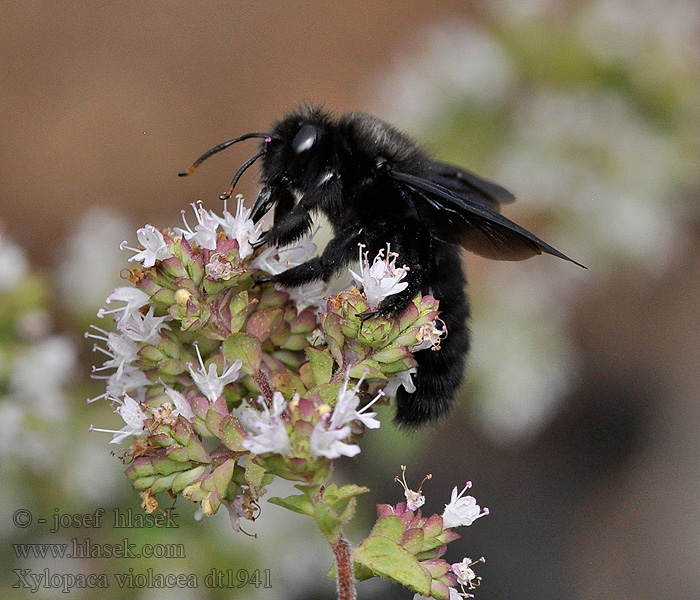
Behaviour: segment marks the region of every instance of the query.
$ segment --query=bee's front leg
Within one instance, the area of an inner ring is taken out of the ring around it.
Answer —
[[[339,234],[330,241],[321,255],[311,259],[300,265],[291,268],[268,279],[287,287],[296,287],[317,280],[329,281],[332,275],[347,265],[356,256],[357,246],[360,241],[361,229],[350,235]]]
[[[416,265],[408,271],[404,280],[408,283],[407,287],[399,293],[393,294],[384,299],[375,310],[367,311],[358,315],[363,322],[375,316],[384,316],[390,318],[400,315],[409,305],[417,294],[421,291],[423,280],[423,271],[421,265]]]

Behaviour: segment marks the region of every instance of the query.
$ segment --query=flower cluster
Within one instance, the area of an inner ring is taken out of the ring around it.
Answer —
[[[58,424],[68,421],[69,411],[65,389],[71,378],[76,357],[73,345],[66,336],[55,334],[48,308],[50,295],[49,282],[31,268],[23,249],[8,238],[0,224],[0,453],[4,458],[17,457],[5,462],[9,473],[16,466],[39,472],[54,468],[59,455],[57,449],[63,438],[56,434]],[[11,481],[7,477],[3,484],[8,487]]]
[[[450,502],[446,505],[442,515],[435,514],[424,518],[419,507],[426,501],[420,490],[412,491],[405,482],[405,467],[401,466],[404,473],[401,479],[396,478],[404,488],[406,501],[396,505],[378,504],[378,519],[370,534],[354,551],[355,576],[361,580],[373,576],[382,576],[402,584],[416,592],[415,599],[428,598],[456,600],[472,596],[469,592],[479,585],[481,580],[471,568],[476,564],[484,561],[483,557],[476,561],[466,558],[459,562],[451,564],[441,557],[446,553],[448,543],[461,537],[452,529],[462,526],[469,526],[478,518],[488,514],[488,509],[481,509],[473,497],[463,495],[471,485],[469,481],[460,494],[454,487]],[[429,474],[423,481],[431,478]]]
[[[332,461],[342,456],[354,456],[361,451],[356,439],[365,431],[381,426],[370,406],[402,385],[412,390],[410,375],[417,366],[411,352],[427,347],[438,347],[443,330],[437,328],[438,302],[430,296],[417,296],[404,312],[395,318],[364,315],[388,296],[401,290],[405,269],[395,268],[396,254],[388,252],[363,267],[365,294],[354,288],[329,297],[324,285],[313,285],[292,291],[256,281],[307,260],[316,248],[308,238],[295,248],[255,250],[261,234],[239,197],[235,215],[224,209],[222,216],[193,204],[197,223],[192,227],[183,215],[184,227],[160,230],[148,224],[137,232],[139,247],[120,246],[132,251],[129,285],[114,290],[97,316],[114,320],[115,331],[95,326],[87,336],[96,340],[95,349],[107,357],[103,365],[94,369],[94,377],[105,380],[106,391],[92,400],[107,399],[125,424],[118,430],[91,429],[111,433],[113,444],[132,436],[134,445],[124,454],[129,463],[126,472],[136,490],[142,493],[146,510],[156,509],[156,493],[165,491],[200,503],[200,514],[211,515],[224,503],[235,525],[257,515],[257,502],[275,475],[301,483],[313,502],[325,501],[331,511],[342,505],[347,519],[349,503],[360,490],[336,499],[325,485],[332,471]]]

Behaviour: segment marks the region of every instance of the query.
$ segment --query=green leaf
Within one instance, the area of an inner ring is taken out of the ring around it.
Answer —
[[[369,380],[373,379],[386,380],[386,376],[382,372],[382,368],[377,362],[370,359],[366,359],[361,362],[350,369],[349,377],[360,379],[365,372],[368,371],[366,377]]]
[[[335,491],[334,496],[336,499],[340,500],[348,498],[362,494],[370,491],[370,489],[366,487],[353,484],[349,484],[340,488]]]
[[[323,384],[312,387],[309,391],[309,395],[314,394],[318,394],[327,405],[332,406],[336,403],[340,384],[338,383],[330,383],[326,384]]]
[[[331,543],[335,543],[338,539],[341,527],[343,523],[329,505],[324,502],[319,502],[314,507],[314,517],[318,527],[321,532]]]
[[[366,539],[357,547],[353,553],[354,560],[371,571],[376,575],[389,579],[403,585],[424,596],[430,596],[431,577],[425,572],[412,554],[392,540],[383,536],[372,535]]]
[[[225,495],[226,490],[232,479],[235,465],[235,460],[231,459],[230,458],[213,470],[212,477],[217,493],[221,496]]]
[[[206,466],[202,465],[178,474],[174,479],[171,488],[174,493],[178,493],[182,492],[184,488],[198,478],[204,473]]]
[[[370,536],[384,536],[398,543],[402,542],[404,528],[401,520],[398,516],[390,515],[385,517],[381,517],[376,523],[371,532]]]
[[[247,484],[255,494],[257,496],[263,485],[263,480],[267,470],[252,460],[249,455],[245,465],[245,479]]]
[[[261,343],[269,338],[280,326],[283,322],[284,312],[280,307],[271,307],[269,308],[258,308],[249,318],[246,327],[247,333],[254,335]]]
[[[239,421],[234,417],[228,417],[225,421],[222,430],[221,440],[227,448],[233,451],[243,451],[242,443],[245,438],[245,433]]]
[[[328,349],[320,350],[308,347],[306,351],[306,355],[311,367],[316,385],[329,383],[332,376],[333,368],[333,360]]]
[[[295,495],[284,498],[276,497],[269,498],[268,502],[298,513],[310,516],[314,516],[314,506],[310,499],[303,495]]]
[[[158,478],[158,476],[154,475],[153,476],[134,479],[132,485],[135,491],[142,491],[150,488],[153,484]]]
[[[255,336],[247,333],[234,333],[225,339],[222,345],[223,355],[230,364],[240,359],[243,363],[242,370],[249,375],[255,375],[259,370],[262,354],[262,350],[260,342]]]
[[[415,528],[407,532],[401,545],[408,551],[415,556],[417,554],[422,550],[424,535],[422,529]]]
[[[352,519],[355,513],[356,507],[356,498],[352,497],[347,500],[339,501],[333,504],[333,508],[338,514],[338,519],[344,523]],[[346,505],[343,509],[343,502]]]
[[[393,344],[388,347],[376,352],[372,354],[372,359],[380,363],[392,363],[402,359],[410,355],[408,351],[404,346],[394,345]]]
[[[299,376],[294,373],[283,371],[285,372],[276,373],[272,376],[271,381],[273,388],[281,393],[287,399],[293,398],[294,394],[298,393],[303,396],[307,390],[303,382]]]
[[[151,492],[155,494],[163,491],[170,490],[172,485],[173,481],[178,474],[174,473],[166,477],[162,477],[157,479],[151,486]]]

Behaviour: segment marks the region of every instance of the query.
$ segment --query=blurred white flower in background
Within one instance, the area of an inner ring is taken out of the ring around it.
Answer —
[[[73,374],[76,357],[75,347],[67,337],[51,333],[50,317],[43,304],[49,293],[41,276],[30,271],[24,251],[0,234],[0,304],[4,309],[0,323],[0,424],[0,460],[3,472],[19,472],[24,469],[35,471],[45,471],[55,466],[62,437],[61,424],[67,420],[68,410],[65,388]]]
[[[500,105],[510,92],[515,83],[513,66],[506,52],[490,34],[482,28],[465,23],[452,24],[436,24],[422,33],[415,46],[421,49],[407,60],[403,51],[390,72],[381,74],[378,84],[380,112],[393,106],[390,121],[413,131],[427,134],[444,113],[445,109],[457,102],[472,102],[483,108],[491,109]],[[401,106],[394,106],[398,100]]]
[[[700,32],[700,4],[693,0],[599,0],[583,7],[575,22],[578,36],[586,43],[587,49],[597,57],[626,64],[645,62],[651,70],[662,68],[665,78],[681,65],[691,65],[700,59],[700,48],[697,43]],[[644,73],[635,73],[636,76],[644,77]]]
[[[572,318],[567,309],[592,277],[609,276],[621,268],[634,268],[652,275],[666,268],[683,242],[688,214],[698,214],[697,206],[683,197],[697,185],[700,147],[700,5],[684,0],[601,1],[565,7],[550,0],[529,0],[518,4],[488,3],[482,24],[443,24],[424,31],[398,49],[391,67],[379,76],[377,113],[425,139],[431,146],[453,154],[440,157],[472,169],[506,186],[520,199],[503,212],[588,267],[588,272],[546,259],[533,259],[525,265],[493,265],[471,278],[475,317],[471,323],[475,339],[467,373],[480,422],[493,438],[503,443],[523,441],[537,434],[555,414],[576,372],[576,355],[566,327]],[[490,10],[496,27],[488,25]]]
[[[73,343],[64,336],[54,335],[30,345],[15,357],[10,382],[10,397],[21,398],[25,408],[48,420],[63,420],[67,414],[67,401],[62,389],[68,382],[75,366],[76,354]]]
[[[120,243],[134,231],[126,219],[109,210],[102,208],[95,208],[85,212],[78,218],[74,228],[68,239],[63,258],[58,266],[57,284],[63,300],[63,305],[74,314],[92,314],[103,305],[105,297],[121,282],[118,277],[121,267],[127,264],[119,248]]]
[[[0,229],[0,292],[13,287],[24,277],[28,266],[28,262],[24,251],[5,236],[2,226]]]
[[[514,122],[513,139],[496,157],[497,179],[518,184],[518,195],[525,200],[512,208],[524,215],[535,210],[550,211],[556,224],[564,224],[558,239],[551,240],[556,245],[565,246],[576,256],[586,253],[596,269],[616,267],[621,257],[637,262],[638,266],[654,270],[665,266],[673,248],[681,205],[669,201],[679,174],[687,169],[682,152],[669,135],[656,129],[639,115],[620,94],[614,92],[566,93],[543,90],[521,99]],[[566,222],[580,226],[566,228]]]

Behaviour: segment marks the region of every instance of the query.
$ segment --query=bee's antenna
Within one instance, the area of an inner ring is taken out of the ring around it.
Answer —
[[[247,169],[254,164],[254,162],[264,155],[267,150],[263,149],[257,154],[246,161],[239,169],[234,176],[227,191],[219,196],[220,199],[225,201],[229,199],[233,193],[235,186],[240,178]]]
[[[198,158],[194,162],[186,171],[177,174],[182,177],[191,175],[199,166],[204,160],[238,142],[253,138],[263,138],[267,141],[271,141],[273,139],[268,133],[253,132],[219,144],[205,152]],[[246,167],[251,166],[246,163]],[[260,156],[259,154],[256,159]]]

